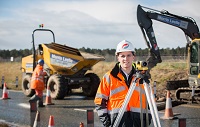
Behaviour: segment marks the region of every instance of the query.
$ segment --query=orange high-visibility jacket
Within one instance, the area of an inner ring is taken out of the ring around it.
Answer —
[[[42,66],[38,64],[35,69],[32,75],[31,82],[31,89],[42,90],[46,89],[45,88],[44,79],[45,74],[46,76],[46,72],[43,72],[43,66]]]
[[[125,80],[125,78],[119,68],[121,68],[116,64],[112,71],[107,72],[103,77],[100,83],[94,102],[96,106],[97,113],[101,121],[103,122],[104,126],[108,126],[113,125],[117,115],[120,109],[121,108],[130,86],[133,82],[135,78],[134,74],[130,75],[133,76],[129,79],[128,84]],[[146,113],[146,100],[144,88],[142,84],[136,83],[136,86],[134,91],[127,106],[126,112],[128,111],[136,114],[136,113],[140,114],[141,110],[140,105],[140,92],[141,90],[142,100],[142,107],[143,113]],[[136,117],[140,117],[140,115],[136,115]],[[147,113],[150,113],[149,109]],[[131,71],[133,71],[136,69],[132,68],[135,69]],[[134,125],[129,125],[132,126]]]

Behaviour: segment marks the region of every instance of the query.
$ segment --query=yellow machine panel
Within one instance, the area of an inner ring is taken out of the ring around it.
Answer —
[[[30,56],[27,56],[23,58],[22,59],[22,72],[28,73],[32,73],[33,71],[33,55],[28,55]]]

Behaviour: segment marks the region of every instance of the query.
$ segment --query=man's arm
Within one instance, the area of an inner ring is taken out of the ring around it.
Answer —
[[[102,122],[105,127],[109,127],[111,124],[110,115],[108,113],[107,104],[109,97],[109,82],[108,84],[107,80],[109,76],[108,75],[104,75],[104,76],[100,83],[99,88],[98,87],[97,93],[95,97],[94,104],[95,102],[95,108],[99,117],[100,121],[102,121]]]

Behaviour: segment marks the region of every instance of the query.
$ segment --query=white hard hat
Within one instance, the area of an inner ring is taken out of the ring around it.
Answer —
[[[117,45],[116,54],[117,56],[117,53],[122,52],[130,51],[134,53],[135,53],[135,51],[133,47],[132,43],[126,40],[124,40],[118,43],[120,44]]]

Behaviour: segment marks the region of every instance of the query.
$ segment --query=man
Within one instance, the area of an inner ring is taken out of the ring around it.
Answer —
[[[133,64],[133,63],[135,56],[135,52],[133,46],[129,41],[123,40],[117,46],[116,52],[116,56],[118,61],[113,69],[105,74],[102,79],[99,86],[94,102],[96,106],[97,113],[100,119],[105,127],[111,127],[113,126],[119,111],[122,106],[123,103],[130,86],[134,82],[136,70],[135,69],[135,64]],[[139,87],[141,86],[137,83],[134,91],[127,106],[127,108],[120,122],[119,127],[139,127],[141,126],[140,113],[143,112],[143,122],[144,127],[146,127],[146,108],[147,106],[145,102],[146,102],[144,87]],[[140,95],[142,102],[140,107]],[[151,118],[151,114],[148,114],[148,118],[150,118]],[[150,123],[150,119],[148,121],[148,123]],[[141,93],[139,92],[142,91]]]
[[[35,91],[35,95],[31,97],[32,98],[28,101],[31,102],[29,103],[36,102],[39,100],[38,107],[44,107],[43,102],[43,90],[45,89],[44,76],[48,74],[45,72],[43,72],[43,70],[44,60],[40,59],[39,58],[38,63],[32,75],[31,82],[31,89],[34,89]]]

